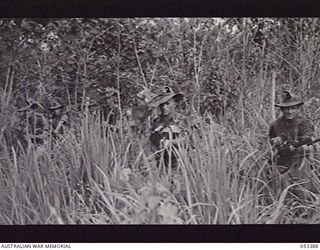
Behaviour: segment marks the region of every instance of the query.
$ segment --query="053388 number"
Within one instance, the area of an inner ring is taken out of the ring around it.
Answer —
[[[317,248],[319,247],[318,244],[300,244],[300,248],[306,249]]]

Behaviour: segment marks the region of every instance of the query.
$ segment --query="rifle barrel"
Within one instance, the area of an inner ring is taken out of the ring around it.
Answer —
[[[305,145],[308,145],[313,142],[311,138],[307,138],[309,139],[305,139],[296,143],[293,144],[293,146],[297,148]]]
[[[308,146],[318,142],[320,141],[320,138],[316,139],[311,142],[307,144]]]
[[[293,146],[297,148],[305,145],[309,146],[320,141],[320,138],[318,138],[314,140],[311,140],[310,138],[305,140],[304,140],[293,144]]]

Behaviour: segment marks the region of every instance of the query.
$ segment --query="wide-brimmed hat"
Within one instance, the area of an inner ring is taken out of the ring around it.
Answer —
[[[166,86],[164,94],[162,93],[151,100],[150,103],[147,104],[152,107],[157,107],[164,103],[165,103],[170,100],[173,99],[177,102],[179,102],[183,100],[184,95],[181,93],[176,93],[171,90],[171,88],[167,87]]]
[[[53,103],[49,106],[51,107],[48,107],[48,110],[51,111],[58,109],[63,108],[66,106],[62,104],[57,101]]]
[[[281,107],[279,108],[286,107],[290,107],[294,106],[303,105],[304,103],[301,98],[287,91],[285,91],[283,99],[281,103],[275,104],[276,107]]]

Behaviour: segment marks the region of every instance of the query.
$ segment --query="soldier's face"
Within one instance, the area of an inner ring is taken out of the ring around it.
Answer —
[[[281,108],[281,112],[282,111],[285,118],[289,120],[291,120],[295,118],[299,112],[300,111],[300,107],[298,106],[291,106],[293,107],[289,107]]]
[[[175,109],[177,104],[175,100],[173,99],[170,100],[166,102],[167,103],[162,104],[161,108],[162,114],[167,115],[169,115],[173,113]]]
[[[55,109],[53,113],[55,114],[53,115],[58,115],[62,112],[61,111],[60,109]]]

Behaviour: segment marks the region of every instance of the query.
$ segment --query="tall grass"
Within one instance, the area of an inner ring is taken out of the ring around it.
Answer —
[[[147,140],[134,135],[125,121],[120,125],[111,126],[86,111],[80,124],[71,124],[71,128],[59,137],[50,137],[45,145],[22,147],[21,145],[9,146],[3,134],[0,139],[1,147],[1,205],[0,224],[150,224],[157,223],[190,224],[294,223],[312,223],[318,220],[317,199],[303,205],[285,202],[293,186],[277,194],[273,193],[268,183],[270,177],[266,177],[271,167],[267,163],[268,147],[260,128],[266,122],[262,119],[248,119],[249,129],[243,130],[241,134],[235,133],[233,128],[225,123],[224,126],[215,124],[212,118],[204,119],[198,124],[198,129],[190,131],[188,138],[177,148],[172,148],[172,153],[178,156],[178,169],[164,168],[163,162],[157,163],[146,145]],[[304,220],[297,215],[296,210],[302,211],[313,210],[313,217]]]

